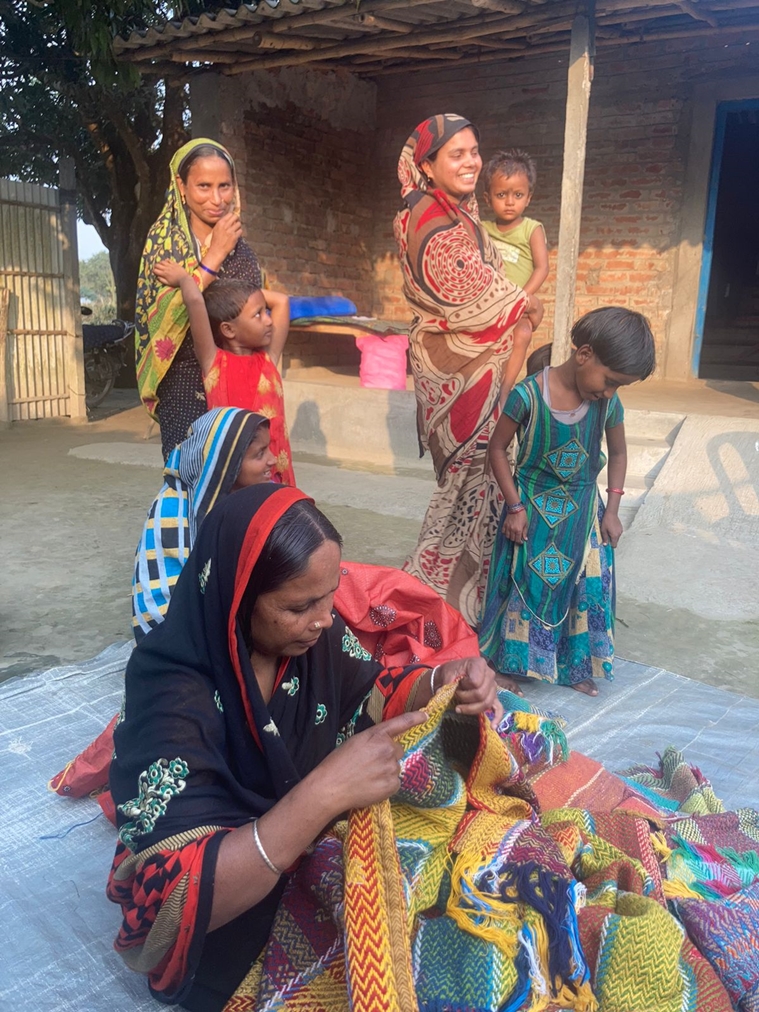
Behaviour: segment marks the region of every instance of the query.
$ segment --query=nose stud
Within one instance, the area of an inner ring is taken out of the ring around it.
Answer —
[[[315,631],[321,630],[322,626],[321,622],[316,621],[318,622],[315,622],[313,627]]]

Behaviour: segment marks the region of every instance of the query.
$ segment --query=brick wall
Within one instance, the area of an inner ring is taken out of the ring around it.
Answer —
[[[248,233],[276,286],[298,294],[340,293],[354,300],[361,311],[399,320],[411,318],[402,293],[391,224],[400,202],[395,166],[405,138],[420,120],[439,111],[459,112],[479,125],[484,158],[500,147],[524,147],[538,162],[538,186],[529,213],[545,223],[553,270],[541,292],[547,315],[533,342],[542,345],[551,336],[559,210],[567,65],[564,53],[525,59],[379,77],[374,85],[349,76],[297,70],[224,79],[208,91],[218,105],[220,126],[216,132],[237,157]],[[577,315],[601,305],[620,304],[641,310],[651,318],[662,362],[670,315],[693,87],[725,76],[755,74],[759,61],[751,46],[712,44],[705,38],[599,48],[592,90],[576,305]]]
[[[619,304],[640,310],[650,318],[657,342],[661,367],[670,316],[690,118],[690,98],[694,85],[726,74],[757,72],[757,55],[744,45],[713,45],[707,38],[601,48],[597,56],[590,108],[580,256],[577,275],[576,316],[600,305]],[[398,316],[404,309],[392,235],[392,219],[400,198],[394,170],[403,142],[418,121],[439,111],[459,112],[479,126],[484,160],[499,147],[523,147],[536,157],[539,181],[528,214],[544,222],[550,250],[551,273],[541,293],[547,314],[533,341],[538,346],[551,337],[559,213],[567,64],[563,53],[539,57],[449,70],[378,78],[378,142],[376,168],[380,181],[374,237],[375,312]],[[481,198],[481,214],[488,216]]]
[[[236,78],[203,74],[193,86],[192,111],[194,132],[218,137],[231,151],[236,163],[246,235],[260,257],[272,286],[299,295],[341,294],[354,301],[363,313],[371,312],[373,285],[371,248],[374,209],[366,197],[374,123],[375,86],[344,73],[317,74],[303,69],[254,73]]]
[[[368,158],[366,141],[354,132],[329,130],[313,116],[290,105],[284,110],[255,110],[244,114],[244,140],[248,164],[243,183],[245,214],[255,246],[268,272],[285,290],[302,295],[341,294],[351,299],[366,314],[372,303],[372,278],[370,246],[372,207],[363,201]],[[259,164],[263,153],[266,163]]]

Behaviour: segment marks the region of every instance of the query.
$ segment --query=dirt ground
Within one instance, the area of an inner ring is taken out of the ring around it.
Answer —
[[[156,434],[146,441],[147,417],[132,391],[116,390],[90,423],[80,425],[50,420],[21,424],[0,432],[0,472],[3,476],[3,492],[0,507],[3,535],[3,577],[0,592],[0,679],[66,661],[85,660],[113,642],[130,638],[130,590],[134,553],[148,508],[161,485],[161,464],[154,467],[110,463],[73,456],[69,451],[98,444],[133,444],[139,453],[153,446],[156,461],[160,456]],[[390,565],[400,565],[418,534],[418,521],[400,517],[381,518],[367,510],[332,504],[325,508],[345,539],[346,557]],[[384,518],[384,531],[377,525]]]
[[[88,424],[47,421],[19,424],[0,431],[0,472],[2,476],[3,579],[0,588],[0,679],[65,662],[87,660],[112,643],[130,639],[130,589],[134,553],[147,510],[162,481],[157,433],[148,436],[147,418],[133,390],[116,390]],[[723,614],[717,621],[682,607],[677,594],[667,601],[649,601],[625,591],[625,571],[619,579],[617,643],[618,655],[742,693],[759,696],[756,659],[759,648],[759,623]],[[300,485],[314,497],[344,535],[346,558],[399,566],[414,545],[431,489],[431,474],[426,470],[403,476],[348,469],[294,455]],[[743,409],[754,415],[757,406],[749,402]],[[698,579],[698,558],[693,559],[694,579]]]

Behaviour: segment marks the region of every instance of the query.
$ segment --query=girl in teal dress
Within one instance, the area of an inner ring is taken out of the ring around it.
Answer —
[[[564,685],[597,696],[594,677],[612,678],[615,595],[613,553],[623,529],[618,514],[627,467],[622,407],[616,389],[648,377],[655,368],[654,340],[646,317],[620,307],[605,307],[586,314],[572,329],[573,354],[568,361],[529,377],[511,391],[490,442],[491,463],[505,502],[491,563],[480,636],[481,651],[512,691],[519,691],[519,679],[535,678]],[[607,500],[605,507],[597,490],[597,478],[607,461],[601,445],[605,434],[609,454]],[[519,445],[513,475],[506,451],[516,433]]]

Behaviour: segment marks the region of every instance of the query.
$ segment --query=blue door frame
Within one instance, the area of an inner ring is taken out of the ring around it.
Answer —
[[[717,106],[705,225],[701,269],[697,301],[692,362],[692,371],[694,376],[698,376],[703,342],[706,311],[713,255],[713,240],[728,113],[754,109],[759,111],[759,98],[721,102]]]

